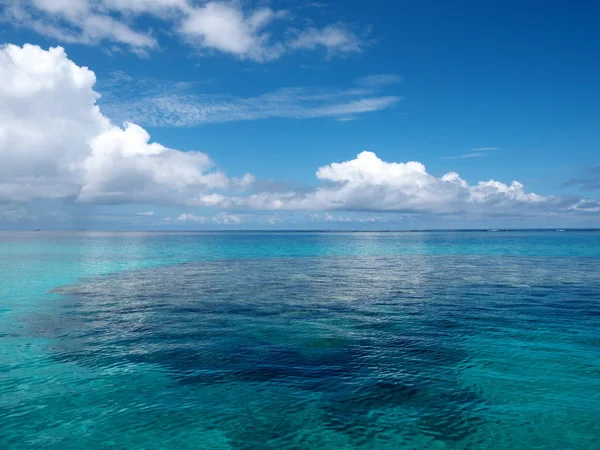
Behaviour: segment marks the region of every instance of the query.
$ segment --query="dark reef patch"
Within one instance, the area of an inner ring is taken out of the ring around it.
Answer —
[[[275,386],[308,398],[319,425],[340,432],[357,445],[386,431],[379,421],[386,414],[403,410],[409,429],[449,443],[465,440],[483,423],[481,412],[487,406],[477,393],[461,383],[460,371],[470,363],[464,340],[485,331],[492,333],[511,327],[504,310],[500,318],[497,311],[512,303],[512,285],[527,282],[515,267],[480,266],[478,283],[463,278],[469,258],[461,257],[463,268],[436,257],[394,258],[302,258],[291,260],[266,259],[205,262],[132,272],[89,280],[79,285],[58,289],[64,298],[51,315],[40,316],[29,325],[37,333],[52,338],[54,358],[99,369],[138,363],[158,368],[186,389],[237,386],[263,395],[264,408],[269,411],[269,390]],[[292,434],[298,425],[285,418],[299,411],[263,413],[271,419],[253,419],[241,413],[236,419],[240,426],[225,426],[227,436],[241,448],[257,440],[277,442],[278,436]],[[530,289],[528,305],[515,309],[515,320],[533,322],[541,312],[558,320],[568,320],[569,312],[586,302],[567,304],[556,299],[557,288],[570,289],[569,284],[554,285],[551,295]],[[494,272],[494,283],[486,284],[485,271]]]

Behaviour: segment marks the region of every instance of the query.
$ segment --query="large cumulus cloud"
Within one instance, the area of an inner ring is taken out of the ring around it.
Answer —
[[[199,152],[182,152],[150,141],[150,136],[144,129],[134,123],[125,123],[123,127],[112,124],[101,112],[96,102],[99,96],[93,89],[96,79],[95,74],[87,68],[78,66],[69,59],[62,48],[53,48],[47,51],[32,45],[19,46],[7,45],[0,49],[0,200],[25,201],[38,198],[60,198],[69,197],[79,201],[175,203],[191,196],[217,189],[230,189],[249,185],[254,179],[249,173],[239,180],[229,178],[221,172],[213,169],[214,164],[206,154]]]

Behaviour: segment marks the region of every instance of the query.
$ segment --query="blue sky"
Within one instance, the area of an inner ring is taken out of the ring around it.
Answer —
[[[14,45],[3,49],[1,81],[8,87],[30,80],[23,91],[4,89],[0,114],[11,127],[0,131],[0,229],[115,229],[320,228],[387,229],[424,228],[600,226],[599,178],[600,31],[596,22],[600,8],[595,2],[537,1],[403,1],[350,2],[139,0],[0,0],[0,42]],[[58,46],[65,50],[50,57],[49,48]]]

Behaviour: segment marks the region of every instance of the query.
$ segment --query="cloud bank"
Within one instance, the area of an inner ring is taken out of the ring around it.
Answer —
[[[524,186],[517,181],[507,184],[492,180],[471,185],[454,171],[438,177],[428,173],[425,166],[419,162],[396,163],[382,161],[375,153],[364,151],[352,160],[323,166],[317,170],[316,177],[325,184],[310,192],[301,194],[294,192],[273,193],[265,192],[251,195],[230,197],[222,195],[199,196],[191,202],[199,206],[217,206],[227,208],[247,208],[263,210],[384,211],[414,214],[463,215],[475,214],[484,215],[518,215],[568,213],[587,213],[600,211],[600,203],[596,201],[564,197],[549,197],[526,192]]]
[[[493,180],[470,184],[454,171],[441,176],[432,175],[421,162],[388,162],[365,150],[351,160],[324,165],[315,172],[319,186],[308,190],[263,190],[250,173],[237,178],[228,176],[216,167],[207,154],[196,151],[183,152],[152,141],[147,131],[131,121],[116,126],[102,113],[97,103],[99,96],[94,90],[96,78],[92,71],[69,60],[62,48],[43,49],[31,45],[19,46],[8,45],[0,48],[0,202],[23,203],[38,199],[66,199],[73,202],[99,204],[153,204],[229,210],[210,216],[188,211],[177,220],[197,223],[238,224],[245,211],[284,212],[322,211],[329,222],[345,222],[349,216],[338,212],[392,212],[405,214],[483,216],[508,216],[600,214],[600,201],[578,197],[551,197],[528,192],[517,180],[507,184]],[[5,213],[17,218],[20,209],[12,207]],[[268,220],[279,220],[274,216],[268,216]],[[379,221],[382,215],[371,215]]]

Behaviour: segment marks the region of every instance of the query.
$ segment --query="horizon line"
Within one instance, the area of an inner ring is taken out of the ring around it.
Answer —
[[[14,232],[23,233],[66,233],[70,232],[79,233],[83,232],[114,233],[207,233],[223,232],[232,233],[269,232],[274,233],[278,232],[301,233],[311,232],[318,233],[336,232],[343,233],[372,233],[376,232],[385,233],[433,232],[511,232],[528,231],[532,232],[536,231],[543,232],[574,232],[591,231],[596,232],[600,231],[600,227],[596,228],[551,227],[549,228],[434,228],[412,229],[375,229],[371,230],[367,229],[167,229],[163,230],[157,229],[133,229],[129,230],[91,229],[53,229],[49,230],[35,229],[0,229],[0,233],[10,233]]]

